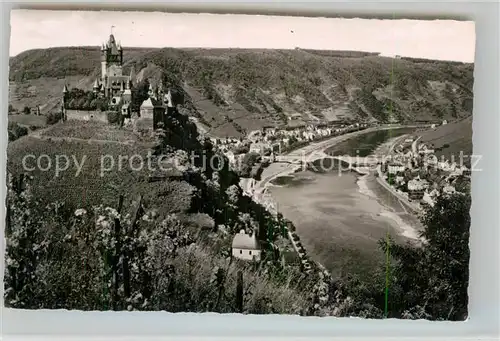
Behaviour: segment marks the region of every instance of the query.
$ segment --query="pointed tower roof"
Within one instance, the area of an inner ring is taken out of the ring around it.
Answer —
[[[65,85],[64,83],[63,92],[64,93],[70,92],[68,90],[68,88],[66,84]]]
[[[108,46],[111,50],[111,54],[115,55],[119,53],[115,38],[113,34],[111,34],[108,41]]]
[[[99,83],[97,78],[94,83],[93,88],[95,89],[99,88]]]

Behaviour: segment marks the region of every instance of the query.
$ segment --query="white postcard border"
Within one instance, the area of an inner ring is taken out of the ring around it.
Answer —
[[[161,1],[149,2],[148,8],[167,11],[196,11],[196,7],[202,12],[224,11],[229,12],[241,11],[280,14],[332,16],[346,14],[357,16],[384,15],[390,18],[394,12],[400,17],[452,16],[476,21],[476,53],[474,77],[473,148],[474,155],[483,155],[481,162],[482,172],[475,172],[472,176],[471,236],[470,241],[471,253],[469,319],[464,322],[442,322],[390,320],[366,320],[354,318],[329,318],[257,315],[247,316],[235,314],[222,315],[211,313],[204,314],[153,312],[95,312],[63,311],[29,311],[5,309],[2,302],[2,336],[6,339],[53,339],[57,337],[76,339],[118,339],[123,340],[153,338],[187,340],[209,337],[215,340],[232,339],[250,339],[267,340],[280,338],[309,340],[314,339],[378,338],[383,339],[468,339],[473,338],[492,339],[499,334],[499,257],[500,186],[499,177],[500,171],[499,130],[500,126],[499,105],[499,5],[494,1],[472,2],[459,1],[425,2],[401,1],[381,3],[366,0],[362,2],[307,2],[267,3],[263,2],[243,3],[221,1],[216,4],[201,2],[185,4],[180,1]],[[1,101],[6,111],[8,102],[9,10],[14,4],[2,3],[2,82]],[[144,3],[122,0],[118,1],[87,1],[86,4],[104,5],[122,9],[139,9]],[[0,167],[3,184],[0,188],[1,198],[5,200],[6,167]],[[1,164],[6,165],[7,134],[3,134]],[[58,6],[78,4],[80,9],[85,7],[84,2],[69,1]],[[5,205],[0,205],[1,216],[5,216]],[[3,265],[4,243],[2,243],[2,275],[3,280]],[[7,126],[7,115],[3,115],[3,125]],[[49,7],[41,2],[36,2],[37,6]],[[20,0],[18,4],[30,3]],[[30,8],[36,3],[31,1]]]

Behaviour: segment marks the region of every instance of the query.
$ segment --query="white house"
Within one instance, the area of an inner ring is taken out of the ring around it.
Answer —
[[[225,151],[225,156],[227,157],[230,164],[233,165],[235,164],[236,160],[234,153],[231,151],[227,151],[226,153]]]
[[[426,165],[434,166],[438,165],[438,160],[436,156],[431,154],[428,154],[426,158],[424,160],[424,165],[428,166]]]
[[[425,180],[418,177],[413,179],[408,182],[408,190],[411,191],[422,191],[428,187],[428,182]]]
[[[428,184],[426,180],[420,179],[418,176],[417,178],[410,180],[407,185],[409,198],[413,200],[419,200],[423,199],[425,189],[428,188]]]
[[[405,166],[401,164],[395,163],[390,163],[388,166],[388,173],[391,174],[396,174],[399,172],[404,172],[405,168]]]
[[[446,125],[448,123],[447,120],[443,120],[442,123],[442,125]]]
[[[396,184],[401,185],[403,185],[405,183],[404,178],[403,176],[396,176],[395,180]]]
[[[260,261],[261,251],[257,240],[255,234],[250,235],[246,234],[244,230],[242,230],[237,234],[235,235],[232,244],[232,253],[233,257],[245,260],[251,260]]]
[[[445,160],[447,161],[442,162],[438,162],[437,167],[442,170],[445,171],[451,171],[451,166],[449,162],[449,161]]]
[[[432,207],[435,205],[435,201],[434,199],[429,193],[425,192],[423,196],[422,200],[428,204]]]
[[[437,189],[433,189],[429,192],[429,196],[433,199],[437,198],[440,194],[438,190]]]
[[[264,153],[268,148],[269,150],[269,145],[262,143],[252,143],[250,147],[250,152],[256,153],[259,154]]]
[[[455,188],[453,186],[449,185],[443,188],[443,193],[446,194],[452,194],[456,192]]]

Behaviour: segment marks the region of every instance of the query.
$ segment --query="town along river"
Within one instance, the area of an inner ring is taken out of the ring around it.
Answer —
[[[289,176],[275,179],[269,189],[278,206],[278,210],[288,219],[293,222],[304,246],[312,259],[321,263],[336,276],[346,275],[350,273],[361,275],[369,275],[369,269],[378,270],[386,257],[378,245],[379,240],[386,237],[388,232],[398,242],[405,242],[415,236],[414,228],[419,228],[417,219],[406,212],[400,203],[382,187],[377,182],[373,174],[361,176],[349,171],[339,171],[338,164],[332,167],[331,159],[317,160],[311,168]],[[391,131],[379,131],[364,134],[338,144],[326,150],[327,154],[337,155],[368,156],[383,144],[388,144],[398,136],[411,133],[412,129],[400,129]]]

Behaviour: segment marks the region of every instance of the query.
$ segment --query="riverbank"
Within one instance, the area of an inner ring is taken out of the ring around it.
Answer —
[[[354,172],[316,172],[299,169],[297,173],[290,177],[295,165],[285,165],[276,166],[268,173],[269,177],[263,178],[265,191],[270,193],[265,197],[278,203],[280,213],[294,224],[302,244],[314,262],[322,265],[335,277],[341,277],[349,272],[361,276],[368,276],[385,261],[384,255],[379,248],[379,241],[390,234],[398,244],[417,239],[418,220],[406,210],[396,198],[377,183],[373,166],[368,175],[359,175]],[[405,136],[399,136],[376,146],[372,153],[387,153],[393,145]],[[307,151],[312,153],[336,142],[330,140],[328,145],[310,146]],[[279,186],[268,186],[275,178],[280,178]]]
[[[403,198],[399,198],[392,190],[385,185],[383,179],[374,175],[378,171],[379,167],[374,172],[372,171],[367,175],[358,177],[357,183],[359,188],[360,193],[373,198],[387,209],[379,214],[380,216],[386,218],[390,224],[401,231],[401,235],[406,238],[417,241],[419,240],[420,225],[418,222],[418,214],[420,211],[407,212],[406,208],[412,208],[409,206],[405,207],[406,202],[402,202]],[[387,156],[391,155],[396,145],[405,140],[411,134],[407,134],[390,139],[375,149],[373,154]],[[381,188],[372,190],[377,183]]]
[[[410,128],[416,128],[420,126],[385,126],[383,127],[377,127],[369,128],[338,136],[336,136],[324,141],[312,143],[306,146],[297,149],[283,155],[289,156],[306,157],[314,153],[322,152],[336,144],[364,134],[380,131],[395,129]],[[297,165],[293,165],[290,167],[281,167],[275,165],[280,165],[280,163],[273,163],[264,169],[261,175],[261,180],[255,183],[254,190],[263,191],[268,184],[277,177],[289,175],[301,169],[302,167]]]

